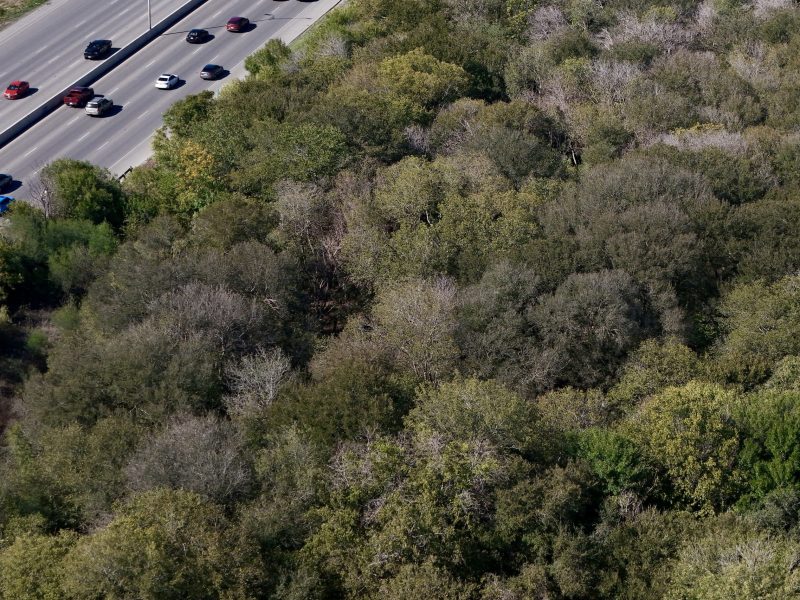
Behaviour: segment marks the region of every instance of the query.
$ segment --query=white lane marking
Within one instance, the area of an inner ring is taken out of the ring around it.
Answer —
[[[110,96],[114,94],[119,88],[119,85],[111,90],[107,91],[106,94]]]
[[[55,56],[46,62],[46,64],[50,64],[60,59],[62,57],[59,55],[57,55]]]
[[[24,154],[23,157],[26,157],[30,155],[36,151],[37,149],[37,147],[35,145],[34,147]]]
[[[149,109],[145,111],[135,118],[139,119],[147,115],[150,111],[150,109]]]
[[[78,139],[77,141],[79,142],[86,138],[87,137],[93,132],[89,131],[79,138]]]
[[[111,140],[109,139],[98,147],[97,150],[99,150],[106,146]]]
[[[144,68],[148,68],[152,65],[157,61],[159,57],[156,57],[146,65],[145,66]]]

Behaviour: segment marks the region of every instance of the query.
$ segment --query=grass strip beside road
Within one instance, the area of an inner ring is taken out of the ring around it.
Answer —
[[[0,29],[13,22],[27,13],[44,4],[49,0],[0,0]]]

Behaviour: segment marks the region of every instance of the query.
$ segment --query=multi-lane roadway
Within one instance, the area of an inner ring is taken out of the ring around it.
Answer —
[[[89,41],[99,38],[112,40],[114,48],[122,47],[146,31],[148,27],[147,0],[53,0],[0,31],[0,85],[3,90],[12,80],[25,80],[30,82],[33,92],[28,98],[0,103],[0,130],[4,129],[31,111],[33,107],[62,90],[92,69],[97,63],[83,59],[83,52]],[[158,22],[180,6],[186,0],[150,0],[153,23]]]
[[[95,92],[114,99],[115,110],[101,118],[88,117],[82,109],[61,107],[0,150],[0,171],[12,174],[19,183],[13,193],[18,198],[25,198],[41,167],[55,159],[65,157],[89,161],[108,168],[116,175],[144,161],[150,155],[150,140],[155,130],[161,125],[163,113],[178,99],[205,90],[217,91],[231,79],[244,76],[243,60],[274,37],[289,43],[337,4],[341,0],[234,0],[225,2],[209,1],[94,84]],[[230,74],[214,83],[200,79],[199,72],[206,63],[220,63]],[[225,24],[230,16],[247,16],[255,26],[245,33],[233,33],[225,31]],[[190,28],[205,28],[215,37],[204,44],[190,45],[184,39]],[[155,89],[156,78],[163,73],[174,73],[182,79],[181,86],[172,90]],[[63,57],[65,61],[83,61],[82,45],[78,43],[74,57]],[[112,37],[98,30],[94,37]],[[31,79],[24,73],[17,78]]]

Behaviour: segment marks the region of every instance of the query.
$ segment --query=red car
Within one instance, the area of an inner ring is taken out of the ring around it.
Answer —
[[[64,104],[74,107],[80,107],[85,105],[94,95],[93,87],[84,87],[78,86],[70,89],[65,96],[63,100]]]
[[[25,95],[29,91],[30,87],[28,82],[24,81],[12,81],[7,88],[3,94],[5,98],[10,99],[16,99],[21,97]]]
[[[226,27],[227,30],[233,32],[242,32],[246,30],[249,26],[250,22],[248,18],[242,17],[233,17],[228,20]]]

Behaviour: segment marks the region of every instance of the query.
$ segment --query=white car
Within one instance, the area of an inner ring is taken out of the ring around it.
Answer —
[[[171,89],[177,86],[179,82],[179,78],[175,75],[171,74],[161,74],[158,78],[154,86],[159,89]]]

